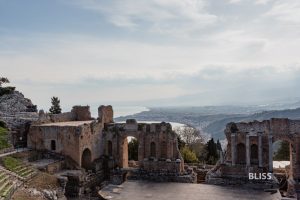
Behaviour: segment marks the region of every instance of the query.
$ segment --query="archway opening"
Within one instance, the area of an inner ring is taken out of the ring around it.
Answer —
[[[51,140],[51,150],[54,151],[56,150],[56,141],[55,140]]]
[[[87,148],[83,151],[81,161],[81,167],[88,170],[92,168],[92,160],[91,151]]]
[[[258,165],[258,146],[256,144],[252,144],[250,148],[250,161],[251,165]]]
[[[150,145],[150,157],[153,159],[157,157],[156,152],[156,143],[155,142],[151,142]]]
[[[164,142],[161,142],[161,158],[166,159],[167,159],[167,145],[166,141],[162,141]]]
[[[138,168],[139,165],[138,160],[138,155],[139,143],[137,139],[138,138],[132,137],[127,137],[128,145],[128,153],[127,151],[128,157],[128,167],[133,168]]]
[[[112,156],[113,152],[112,147],[112,141],[109,140],[107,143],[107,154],[108,156]]]
[[[246,164],[246,151],[245,144],[241,143],[240,142],[237,146],[237,164],[242,164],[242,165]]]
[[[292,174],[291,164],[292,160],[290,152],[291,150],[291,145],[289,141],[283,140],[279,140],[274,142],[272,146],[273,150],[273,173],[276,177],[279,182],[279,189],[282,196],[286,197],[288,196],[289,188],[289,183],[288,178],[293,175]]]

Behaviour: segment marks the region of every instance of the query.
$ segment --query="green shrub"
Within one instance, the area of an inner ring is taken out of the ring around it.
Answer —
[[[3,160],[4,167],[11,171],[15,171],[14,170],[17,166],[21,165],[21,164],[20,160],[17,159],[10,156],[6,156],[8,157],[4,157]]]
[[[8,133],[7,129],[6,129],[2,127],[0,127],[0,150],[11,147],[11,146],[8,142]]]
[[[196,154],[186,146],[184,147],[180,150],[180,151],[183,158],[186,163],[194,163],[198,162],[198,160]]]

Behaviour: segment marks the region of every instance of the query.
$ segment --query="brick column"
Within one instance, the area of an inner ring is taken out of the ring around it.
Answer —
[[[231,154],[232,166],[235,166],[236,162],[236,135],[237,134],[233,133],[231,135]]]
[[[263,167],[262,156],[262,137],[261,133],[257,133],[259,134],[258,137],[258,155],[259,163],[259,167]]]
[[[250,150],[249,137],[250,137],[247,133],[246,138],[246,164],[248,168],[250,165]]]
[[[273,147],[272,149],[273,141],[273,136],[271,135],[268,136],[269,151],[269,172],[273,172]]]

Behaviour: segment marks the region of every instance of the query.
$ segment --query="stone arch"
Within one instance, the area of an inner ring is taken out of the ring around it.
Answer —
[[[163,141],[161,144],[161,158],[167,158],[167,145],[166,141]]]
[[[156,155],[156,146],[155,142],[151,142],[150,147],[150,157],[154,157],[155,159]]]
[[[258,148],[257,144],[252,144],[250,148],[250,163],[253,164],[258,164]]]
[[[120,163],[120,167],[125,168],[126,168],[130,165],[128,165],[129,160],[129,156],[128,139],[126,138],[131,137],[135,138],[138,142],[138,153],[137,151],[138,156],[138,160],[139,162],[143,160],[142,156],[141,158],[140,146],[141,145],[140,142],[141,142],[139,136],[138,138],[138,134],[134,134],[128,133],[130,134],[126,133],[128,134],[124,134],[121,138],[119,149],[120,154],[119,159]]]
[[[52,151],[56,151],[56,141],[55,140],[51,140],[51,149]]]
[[[91,169],[92,165],[92,157],[90,149],[86,148],[83,152],[82,154],[81,161],[81,167],[82,167],[86,169]]]
[[[245,144],[243,143],[239,143],[237,146],[237,163],[240,164],[245,164],[246,162],[246,151]]]

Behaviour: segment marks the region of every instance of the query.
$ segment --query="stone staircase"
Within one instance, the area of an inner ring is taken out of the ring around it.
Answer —
[[[7,171],[2,169],[0,169],[0,200],[6,200],[10,199],[13,193],[22,183],[18,178]]]

